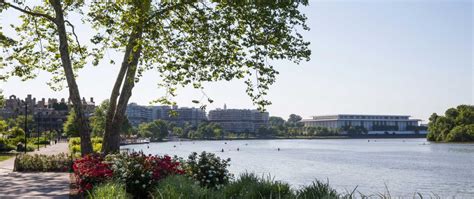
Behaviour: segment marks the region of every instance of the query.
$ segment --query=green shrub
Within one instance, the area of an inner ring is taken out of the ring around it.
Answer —
[[[80,144],[80,138],[78,137],[72,137],[70,138],[69,139],[69,144],[68,142],[69,148],[69,152],[75,156],[78,157],[80,156],[81,149]],[[96,153],[100,153],[102,146],[102,141],[103,139],[99,137],[93,137],[95,138],[91,138],[91,140],[93,148],[93,152]]]
[[[7,151],[16,150],[16,146],[11,144],[7,139],[1,138],[0,139],[0,151],[3,152]]]
[[[223,198],[218,196],[222,193],[215,191],[211,190],[200,186],[193,180],[188,177],[180,175],[174,175],[166,178],[159,182],[158,186],[155,189],[153,193],[153,198],[163,199],[186,198],[204,198],[208,199],[213,198]]]
[[[339,198],[338,193],[334,189],[330,187],[329,183],[323,183],[317,180],[316,181],[311,184],[312,185],[302,187],[301,189],[296,192],[297,197],[301,199],[311,199],[315,198],[328,199],[335,199]]]
[[[465,142],[474,141],[474,124],[470,125],[463,125],[457,126],[451,130],[447,136],[446,137],[446,141],[449,142]]]
[[[33,154],[35,155],[23,154],[19,155],[15,160],[14,167],[15,171],[24,172],[67,172],[71,170],[72,162],[72,158],[65,153],[61,153],[56,155],[45,155]]]
[[[119,181],[125,184],[127,192],[132,194],[136,197],[141,198],[146,198],[159,181],[171,175],[183,174],[182,165],[178,160],[174,159],[169,156],[147,155],[141,152],[136,152],[132,153],[128,153],[114,154],[106,156],[107,163],[111,166],[113,173],[114,180]]]
[[[78,137],[71,137],[73,138],[69,138],[69,145],[80,145],[80,138]]]
[[[98,143],[102,144],[103,140],[103,138],[99,137],[93,137],[91,140],[92,143]],[[80,138],[79,141],[80,143]]]
[[[102,147],[102,143],[93,143],[92,147],[93,145],[93,150],[95,153],[99,153],[100,152]],[[80,146],[79,149],[80,151]]]
[[[125,185],[119,183],[113,182],[110,182],[102,184],[96,186],[89,192],[88,197],[88,198],[95,199],[103,199],[107,198],[120,199],[132,198],[128,196],[125,189]]]
[[[241,174],[239,179],[229,184],[222,189],[225,198],[240,198],[244,199],[248,198],[252,199],[265,198],[296,198],[292,191],[289,185],[285,183],[278,181],[274,181],[269,175],[267,178],[259,177],[252,173],[245,173]]]
[[[222,160],[214,154],[203,151],[198,157],[196,152],[191,154],[186,162],[185,173],[199,183],[201,186],[211,188],[219,188],[228,183],[232,176],[229,172],[227,168],[229,165],[230,159]]]

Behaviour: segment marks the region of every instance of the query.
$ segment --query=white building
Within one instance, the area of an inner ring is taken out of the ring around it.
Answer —
[[[416,119],[410,119],[411,116],[405,115],[370,115],[348,114],[338,114],[336,115],[313,116],[312,119],[306,119],[302,120],[305,127],[324,127],[336,129],[342,128],[350,126],[359,126],[363,127],[369,131],[369,134],[393,133],[400,134],[409,134],[414,132],[420,126],[419,122],[422,120]]]

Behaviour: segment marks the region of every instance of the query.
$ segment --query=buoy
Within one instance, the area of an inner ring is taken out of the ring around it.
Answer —
[[[176,145],[172,146],[175,148],[176,148]]]
[[[280,151],[280,148],[278,148],[278,151]]]
[[[239,148],[237,148],[237,151],[239,151]]]

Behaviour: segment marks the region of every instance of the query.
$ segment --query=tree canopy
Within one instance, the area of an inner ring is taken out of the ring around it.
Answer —
[[[303,60],[310,60],[309,42],[305,42],[299,31],[309,30],[305,23],[306,17],[297,10],[300,5],[306,5],[307,1],[287,1],[281,2],[240,4],[231,2],[193,2],[183,1],[179,2],[149,1],[98,2],[91,5],[88,15],[92,25],[98,32],[91,42],[101,47],[95,49],[97,59],[103,57],[103,49],[114,49],[124,51],[122,64],[111,94],[104,138],[104,151],[118,151],[118,124],[123,120],[127,102],[131,95],[134,85],[145,71],[152,70],[158,71],[161,81],[159,85],[167,91],[167,95],[155,101],[164,104],[174,104],[171,98],[176,95],[176,87],[190,85],[197,89],[203,89],[202,82],[238,79],[244,79],[247,86],[247,93],[260,110],[271,103],[263,98],[278,73],[268,60],[285,59],[298,63]]]
[[[0,75],[0,80],[5,80],[12,76],[17,76],[24,80],[35,78],[40,70],[46,71],[52,74],[52,77],[48,84],[53,90],[58,90],[64,87],[63,82],[66,81],[69,92],[69,98],[72,102],[73,108],[76,114],[75,122],[81,137],[81,151],[83,155],[88,154],[92,152],[92,146],[90,138],[90,128],[84,113],[78,86],[76,80],[76,71],[84,66],[88,56],[95,56],[95,53],[89,54],[85,48],[85,46],[81,46],[75,31],[75,26],[66,18],[72,13],[82,14],[82,10],[84,5],[84,1],[69,1],[51,0],[33,3],[30,1],[17,0],[10,2],[0,0],[0,12],[10,9],[20,12],[21,23],[17,24],[10,24],[16,33],[15,38],[6,37],[0,28],[0,68],[3,72]]]
[[[81,147],[87,151],[92,151],[90,141],[88,124],[81,108],[80,97],[74,71],[84,66],[90,56],[94,65],[98,65],[104,58],[104,51],[110,49],[123,52],[120,68],[109,99],[109,108],[106,115],[103,151],[107,153],[118,151],[119,147],[121,125],[125,118],[125,111],[135,84],[146,71],[153,70],[158,72],[159,86],[165,89],[167,94],[155,101],[164,104],[174,104],[173,100],[178,86],[191,86],[197,89],[203,89],[203,83],[212,81],[242,79],[247,86],[246,92],[254,103],[261,110],[271,103],[264,98],[278,73],[270,61],[282,59],[291,61],[297,64],[310,59],[309,42],[303,40],[302,31],[307,31],[306,17],[297,9],[309,3],[304,0],[268,2],[200,1],[94,1],[88,4],[83,1],[67,1],[51,0],[37,6],[28,7],[24,1],[17,1],[13,4],[2,1],[0,11],[9,8],[22,12],[22,24],[14,25],[19,38],[13,40],[0,33],[2,48],[6,58],[1,60],[2,66],[6,63],[12,66],[13,70],[1,75],[3,79],[13,75],[26,79],[34,78],[37,69],[49,71],[54,75],[49,84],[54,90],[62,87],[61,80],[67,80],[71,98],[78,117],[77,122],[81,130]],[[85,20],[95,31],[91,46],[81,45],[74,31],[75,26],[67,19],[72,13],[82,15],[82,10],[88,10]],[[211,104],[213,99],[206,99]],[[107,60],[113,63],[118,60]]]
[[[455,108],[451,108],[445,111],[445,116],[440,116],[435,113],[433,113],[429,119],[428,128],[428,132],[427,139],[431,141],[461,142],[474,141],[474,106],[470,105],[460,105]]]
[[[301,127],[303,125],[300,121],[302,120],[302,117],[298,115],[294,114],[290,114],[289,119],[288,117],[287,124],[288,126],[297,127]]]
[[[76,122],[76,115],[74,110],[70,110],[68,114],[67,118],[64,124],[63,125],[63,130],[65,134],[69,137],[78,137],[79,135],[79,130],[78,125]]]
[[[155,121],[147,123],[140,124],[138,129],[139,133],[142,137],[146,137],[151,138],[152,142],[153,141],[163,140],[166,136],[167,137],[169,133],[168,126],[167,122],[162,120],[155,120]]]

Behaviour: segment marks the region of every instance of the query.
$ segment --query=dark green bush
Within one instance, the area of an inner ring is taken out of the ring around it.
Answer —
[[[5,152],[13,150],[16,150],[16,146],[11,144],[10,144],[8,140],[3,138],[0,138],[0,152]]]
[[[215,191],[202,187],[192,179],[188,177],[180,175],[173,175],[175,176],[170,176],[160,181],[153,194],[154,198],[162,199],[187,198],[204,198],[208,199],[213,198],[220,198],[220,192]]]

